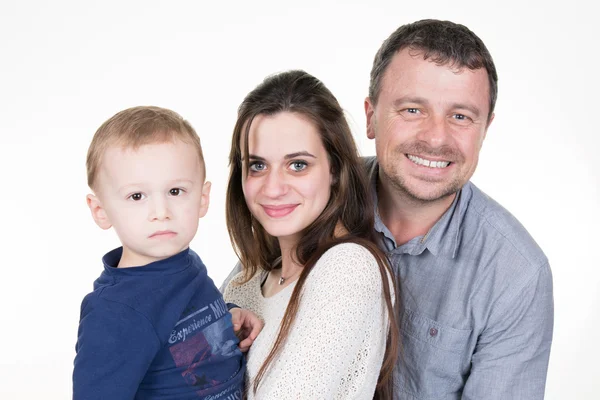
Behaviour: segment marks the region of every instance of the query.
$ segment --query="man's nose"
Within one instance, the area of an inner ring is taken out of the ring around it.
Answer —
[[[449,132],[448,122],[444,116],[434,116],[428,120],[427,123],[423,124],[417,135],[417,139],[426,143],[433,148],[438,148],[446,144],[448,140]]]

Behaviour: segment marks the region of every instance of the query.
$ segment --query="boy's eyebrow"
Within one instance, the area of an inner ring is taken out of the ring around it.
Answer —
[[[178,184],[187,183],[185,184],[193,185],[194,181],[187,179],[177,179],[170,181],[167,186],[175,186]],[[123,186],[118,189],[120,191],[126,191],[130,189],[131,188],[138,188],[143,186],[147,183],[131,183],[133,184],[128,184]]]
[[[177,180],[171,181],[169,186],[176,186],[179,184],[188,184],[189,186],[193,186],[194,182],[194,181],[186,179],[179,179]]]
[[[284,156],[284,159],[289,160],[287,159],[292,159],[300,156],[304,156],[314,158],[316,159],[317,157],[310,153],[306,151],[298,151],[300,152],[291,153]],[[265,161],[265,158],[253,154],[249,154],[249,159],[260,161]]]
[[[128,184],[123,186],[118,189],[119,192],[123,191],[127,191],[131,188],[133,188],[143,186],[143,184],[141,183],[131,183],[133,184]]]

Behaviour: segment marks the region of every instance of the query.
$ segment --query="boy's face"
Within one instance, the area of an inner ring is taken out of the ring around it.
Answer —
[[[114,227],[123,245],[123,254],[118,267],[140,266],[169,257],[187,248],[197,231],[199,218],[206,214],[209,202],[210,182],[204,183],[204,172],[194,147],[179,140],[171,142],[145,145],[136,150],[118,147],[109,147],[104,154],[97,178],[96,195],[88,195],[87,200],[95,221],[103,229]]]

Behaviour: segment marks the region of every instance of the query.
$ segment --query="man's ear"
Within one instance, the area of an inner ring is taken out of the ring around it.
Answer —
[[[112,225],[108,218],[107,214],[100,201],[96,196],[92,194],[88,194],[86,197],[87,204],[90,209],[93,218],[97,225],[102,229],[109,229]]]
[[[199,218],[201,218],[205,216],[207,212],[209,207],[210,197],[211,182],[206,181],[208,182],[205,182],[202,188],[201,203],[200,202]]]
[[[374,126],[375,124],[374,107],[369,97],[366,97],[364,103],[365,112],[366,118],[366,124],[367,136],[370,140],[375,138],[375,131]]]

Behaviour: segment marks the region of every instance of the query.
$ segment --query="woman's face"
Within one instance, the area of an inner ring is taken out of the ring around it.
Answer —
[[[244,196],[248,207],[252,214],[269,234],[276,237],[281,241],[289,241],[292,245],[299,240],[301,232],[321,214],[329,200],[332,176],[328,155],[321,141],[320,135],[315,125],[302,115],[288,112],[283,112],[270,116],[260,115],[255,117],[250,128],[248,141],[249,147],[249,169],[244,170],[242,179]]]

